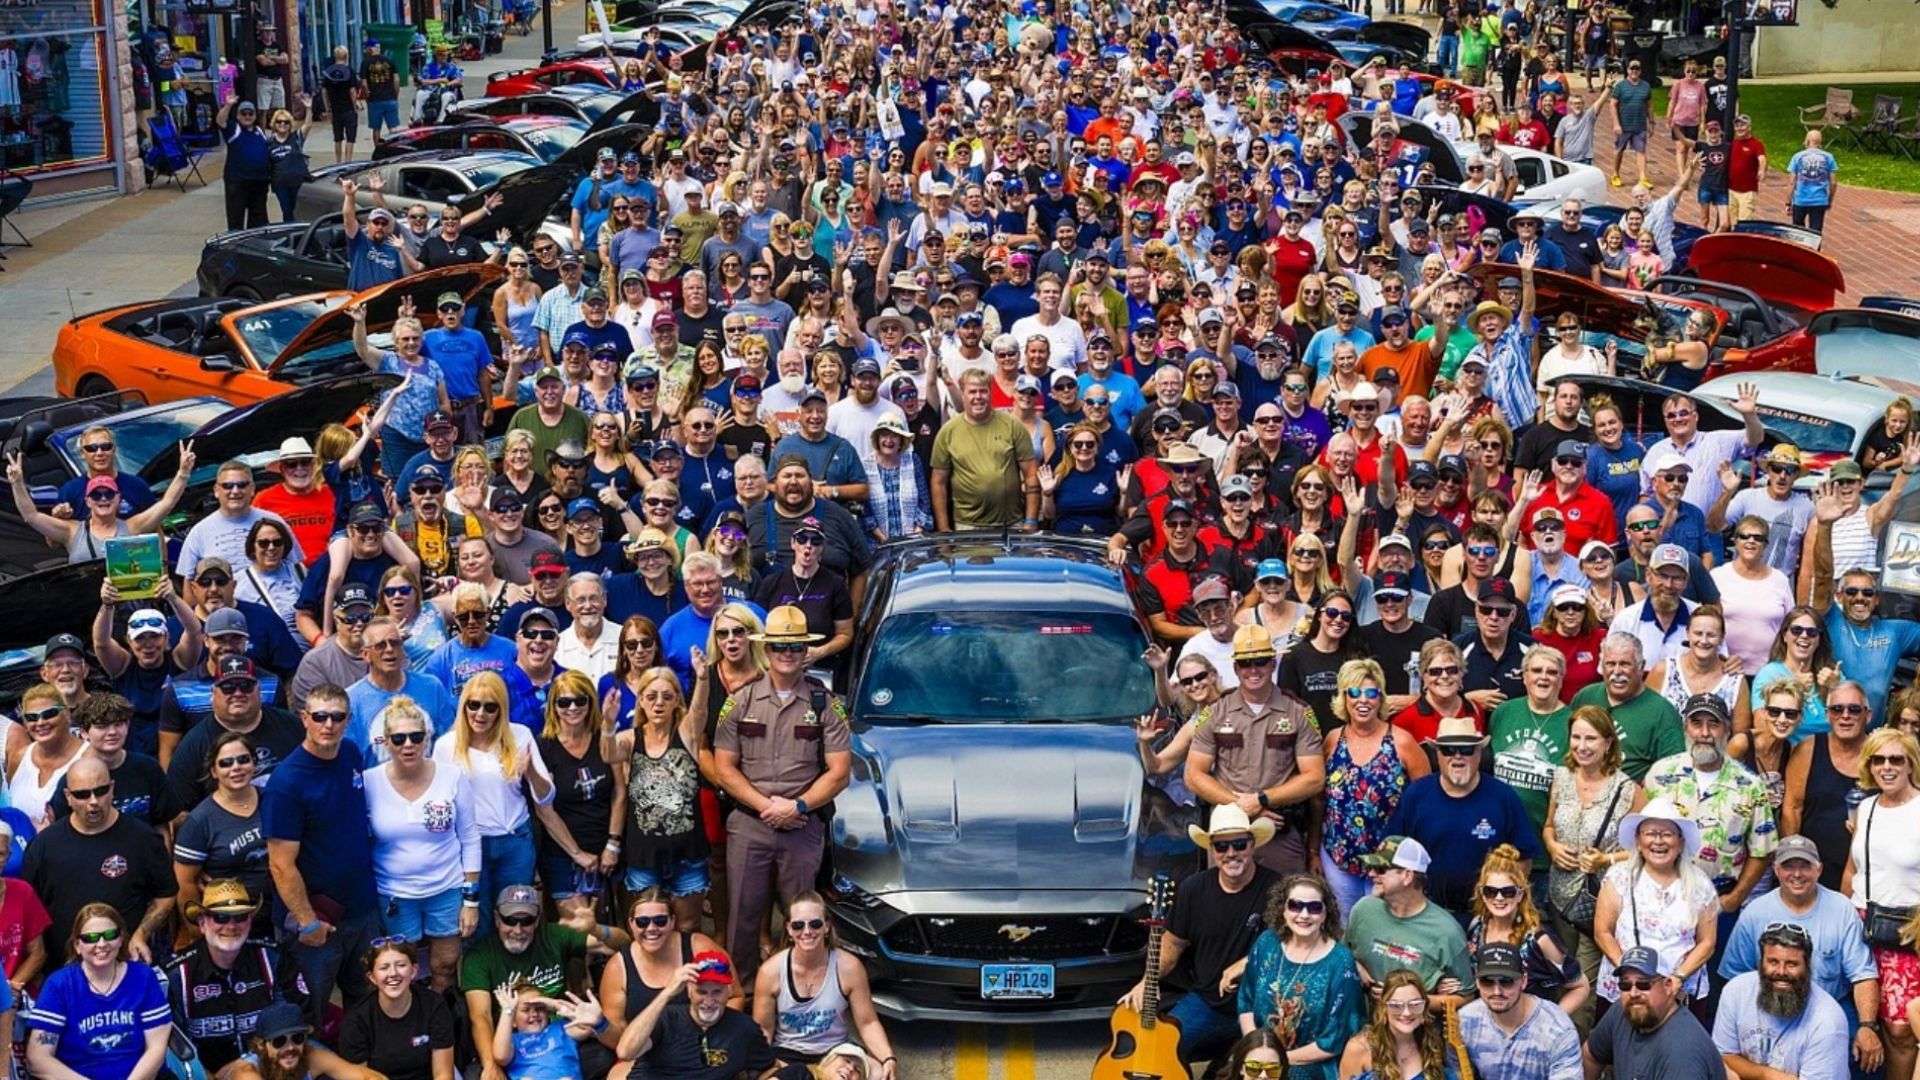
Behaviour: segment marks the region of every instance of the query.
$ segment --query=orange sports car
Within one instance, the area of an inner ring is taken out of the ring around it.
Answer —
[[[369,332],[379,334],[389,330],[406,298],[430,325],[437,297],[448,290],[461,293],[469,304],[506,275],[503,267],[482,263],[432,270],[361,292],[331,291],[256,303],[233,298],[163,300],[112,308],[76,317],[61,328],[52,356],[56,392],[67,397],[85,397],[117,390],[139,390],[152,405],[203,395],[216,396],[239,408],[326,379],[367,370],[352,347],[352,322],[345,310],[354,301],[367,304]]]

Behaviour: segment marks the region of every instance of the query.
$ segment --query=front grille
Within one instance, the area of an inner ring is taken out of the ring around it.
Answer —
[[[1146,948],[1146,931],[1137,921],[1104,915],[1004,916],[920,916],[898,922],[882,937],[886,947],[895,954],[993,962],[1050,961],[1130,955]]]

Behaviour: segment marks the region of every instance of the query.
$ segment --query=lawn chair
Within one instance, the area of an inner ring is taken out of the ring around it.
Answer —
[[[1890,151],[1898,153],[1911,162],[1920,161],[1920,115],[1907,117],[1897,122],[1885,138]],[[1917,102],[1916,110],[1920,113],[1920,102]]]
[[[1838,128],[1844,135],[1853,132],[1851,126],[1859,117],[1859,111],[1853,102],[1853,93],[1851,89],[1828,87],[1825,100],[1821,105],[1801,107],[1799,119],[1806,131]]]
[[[165,108],[154,111],[149,120],[151,143],[148,153],[148,164],[156,174],[167,176],[180,191],[186,191],[186,180],[189,175],[206,187],[207,182],[198,167],[198,160],[211,151],[206,149],[190,149],[184,143],[170,113]]]
[[[1878,94],[1875,98],[1871,119],[1855,133],[1853,141],[1862,148],[1877,148],[1891,152],[1895,149],[1893,140],[1902,123],[1902,98],[1897,95]]]

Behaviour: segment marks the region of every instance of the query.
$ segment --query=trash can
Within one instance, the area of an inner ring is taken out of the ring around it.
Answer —
[[[1663,42],[1667,35],[1661,31],[1636,29],[1616,32],[1615,51],[1623,70],[1626,64],[1637,60],[1641,63],[1643,74],[1649,84],[1656,88],[1663,85],[1660,75]]]
[[[403,88],[411,84],[410,53],[416,31],[412,25],[401,24],[366,23],[363,27],[365,37],[379,41],[383,54],[396,65],[399,86]]]

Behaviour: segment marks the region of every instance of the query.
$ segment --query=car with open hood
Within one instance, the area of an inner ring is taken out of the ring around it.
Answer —
[[[1154,705],[1153,675],[1142,660],[1150,636],[1120,570],[1107,563],[1103,545],[1064,538],[995,532],[908,539],[881,546],[870,574],[847,692],[854,756],[849,787],[837,798],[830,830],[830,908],[844,946],[864,959],[880,1011],[899,1018],[1021,1022],[1103,1017],[1140,975],[1148,935],[1140,924],[1146,883],[1154,872],[1196,869],[1197,857],[1166,795],[1147,781],[1137,753],[1132,723]]]
[[[1768,234],[1732,232],[1702,237],[1693,244],[1685,275],[1664,275],[1649,284],[1649,291],[1671,296],[1700,298],[1728,311],[1733,347],[1723,359],[1723,370],[1731,372],[1768,369],[1814,371],[1814,335],[1800,333],[1821,313],[1833,310],[1847,286],[1843,271],[1832,257],[1793,240]]]
[[[215,396],[231,406],[244,406],[337,377],[365,373],[366,366],[353,349],[349,303],[367,304],[369,333],[379,339],[392,325],[403,301],[411,299],[417,311],[433,312],[435,297],[449,290],[471,299],[506,275],[503,267],[482,263],[432,270],[354,294],[343,291],[313,293],[256,303],[233,297],[167,299],[114,307],[76,317],[61,327],[52,356],[56,391],[66,397],[86,397],[118,390],[135,390],[154,405],[200,395]]]
[[[391,133],[376,145],[371,159],[379,161],[422,150],[509,151],[531,155],[548,164],[568,165],[585,172],[593,167],[600,149],[611,149],[617,154],[640,147],[651,130],[627,123],[596,131],[592,122],[577,118],[547,115],[496,117],[454,114],[447,123],[409,128]]]
[[[620,123],[638,123],[650,127],[658,121],[658,104],[646,90],[625,95],[613,90],[583,86],[568,86],[546,91],[506,97],[477,97],[458,102],[447,111],[449,122],[459,122],[478,116],[504,117],[548,115],[580,119],[598,129]]]
[[[1602,350],[1610,336],[1618,342],[1617,370],[1623,374],[1639,374],[1649,336],[1677,337],[1688,319],[1697,314],[1712,321],[1706,340],[1710,348],[1710,361],[1724,349],[1720,339],[1728,317],[1725,311],[1698,297],[1609,289],[1580,276],[1538,269],[1534,270],[1535,316],[1543,328],[1549,328],[1562,313],[1572,312],[1580,320],[1586,343]],[[1470,268],[1466,274],[1481,284],[1483,293],[1490,296],[1498,279],[1519,273],[1516,266],[1486,262]],[[1543,339],[1551,333],[1543,329]]]
[[[603,56],[560,61],[535,67],[510,70],[490,77],[486,85],[485,97],[508,97],[566,86],[585,86],[597,89],[618,90],[621,80],[617,65]]]

